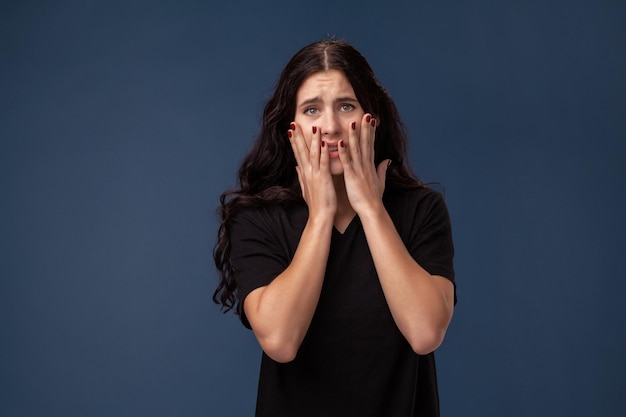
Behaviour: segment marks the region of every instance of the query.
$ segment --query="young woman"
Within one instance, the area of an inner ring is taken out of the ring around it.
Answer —
[[[260,134],[240,167],[238,187],[221,195],[221,224],[213,257],[222,278],[213,298],[228,310],[235,307],[245,326],[251,328],[263,350],[257,402],[257,416],[439,416],[439,405],[433,352],[442,342],[453,313],[455,298],[452,237],[448,213],[442,196],[424,185],[408,171],[406,159],[406,135],[395,105],[362,55],[346,42],[327,39],[304,47],[286,64],[273,95],[265,107]]]

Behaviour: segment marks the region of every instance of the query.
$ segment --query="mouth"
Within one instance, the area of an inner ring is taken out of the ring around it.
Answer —
[[[335,143],[327,143],[327,145],[329,153],[329,157],[332,158],[338,158],[339,155],[338,150],[338,142],[333,142]]]
[[[327,143],[327,145],[329,152],[334,152],[338,151],[338,144],[337,142],[333,144],[329,143]]]

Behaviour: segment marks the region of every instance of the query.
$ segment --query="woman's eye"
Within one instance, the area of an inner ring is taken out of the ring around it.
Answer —
[[[353,110],[355,107],[351,104],[344,104],[342,105],[341,106],[341,111],[346,112]]]
[[[304,114],[309,115],[313,115],[317,114],[318,110],[315,108],[307,108],[306,110],[305,108]]]

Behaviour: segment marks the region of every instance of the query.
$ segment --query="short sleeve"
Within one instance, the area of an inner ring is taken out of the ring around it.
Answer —
[[[439,275],[447,278],[455,284],[455,273],[453,264],[454,250],[449,212],[442,195],[433,191],[427,197],[420,201],[416,209],[410,236],[407,248],[418,264],[432,275]],[[455,303],[456,301],[456,290],[455,292]]]
[[[281,237],[279,224],[276,218],[260,209],[246,209],[236,214],[233,219],[230,228],[231,251],[230,255],[232,264],[234,268],[234,275],[237,286],[237,297],[239,301],[239,313],[244,326],[251,328],[243,310],[243,303],[247,295],[257,288],[267,285],[289,265],[291,257],[290,250]]]

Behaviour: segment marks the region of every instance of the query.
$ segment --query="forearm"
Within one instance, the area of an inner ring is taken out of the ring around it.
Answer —
[[[319,218],[315,219],[309,218],[302,235],[291,264],[267,286],[258,289],[249,294],[245,301],[244,308],[252,328],[263,350],[271,357],[280,362],[286,362],[293,359],[309,327],[319,299],[328,258],[332,228],[332,219]]]
[[[417,353],[428,353],[436,349],[442,341],[453,314],[453,284],[444,278],[431,275],[412,258],[387,212],[382,204],[360,217],[383,291],[396,325]]]

